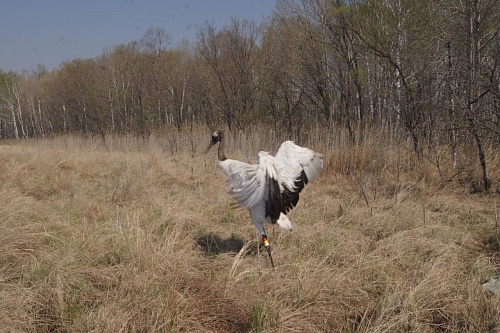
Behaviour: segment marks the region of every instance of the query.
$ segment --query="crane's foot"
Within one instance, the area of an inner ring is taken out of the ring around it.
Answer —
[[[275,267],[271,252],[271,247],[268,241],[267,236],[266,234],[262,234],[262,240],[263,242],[270,259],[272,267],[273,268]]]

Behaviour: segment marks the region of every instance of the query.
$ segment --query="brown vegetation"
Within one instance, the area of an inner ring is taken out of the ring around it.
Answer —
[[[417,332],[497,332],[500,328],[500,299],[484,293],[480,282],[500,273],[500,233],[493,209],[500,207],[498,194],[472,194],[474,186],[468,179],[479,179],[477,167],[457,176],[445,151],[440,154],[439,169],[435,159],[417,159],[410,144],[382,143],[374,134],[355,146],[342,140],[331,144],[312,138],[306,144],[325,153],[325,170],[317,181],[304,189],[298,205],[290,215],[296,229],[289,234],[276,228],[268,230],[277,266],[273,271],[266,256],[261,256],[262,269],[258,271],[256,248],[258,237],[246,210],[233,206],[212,154],[202,154],[210,138],[207,129],[190,133],[158,133],[145,139],[127,136],[98,139],[69,136],[29,141],[1,142],[0,153],[0,332]],[[276,151],[281,138],[272,138],[267,130],[250,135],[233,134],[228,143],[231,157],[254,162],[258,150]],[[488,151],[492,179],[500,179],[500,157],[496,151]]]
[[[160,28],[148,30],[141,40],[114,46],[94,59],[75,59],[48,73],[42,66],[32,73],[0,73],[0,210],[0,331],[17,332],[397,332],[498,332],[500,328],[500,300],[483,292],[481,282],[499,273],[500,232],[498,219],[500,184],[499,70],[500,4],[497,0],[443,1],[303,1],[278,0],[275,12],[262,24],[236,19],[218,31],[210,22],[198,28],[197,42],[168,49],[169,33]],[[268,230],[277,266],[273,271],[264,255],[261,259],[263,270],[257,268],[258,237],[246,211],[233,205],[212,154],[203,155],[211,130],[223,124],[230,136],[229,157],[255,163],[258,150],[275,152],[282,140],[291,139],[325,154],[325,168],[319,179],[304,190],[297,208],[290,215],[296,229],[290,233]]]

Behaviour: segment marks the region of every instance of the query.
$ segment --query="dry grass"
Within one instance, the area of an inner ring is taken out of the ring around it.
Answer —
[[[0,331],[5,332],[439,332],[500,332],[500,299],[486,294],[481,288],[480,282],[500,273],[500,234],[495,225],[494,205],[500,206],[499,194],[471,195],[468,188],[455,182],[442,184],[440,173],[453,176],[454,172],[446,163],[446,156],[418,162],[406,145],[391,146],[372,138],[357,146],[348,146],[340,139],[327,145],[309,137],[309,145],[325,153],[325,171],[319,179],[305,189],[298,207],[290,215],[296,229],[290,233],[270,228],[269,234],[277,267],[272,270],[266,256],[261,256],[262,270],[257,269],[256,244],[257,234],[246,211],[233,206],[215,162],[215,153],[201,154],[208,143],[208,130],[191,134],[164,133],[145,141],[132,137],[108,138],[106,142],[70,136],[43,140],[0,144]],[[266,132],[234,138],[229,147],[231,157],[253,162],[259,149],[275,151],[279,139]],[[499,179],[499,156],[490,153],[493,179]],[[474,167],[466,176],[477,176]]]

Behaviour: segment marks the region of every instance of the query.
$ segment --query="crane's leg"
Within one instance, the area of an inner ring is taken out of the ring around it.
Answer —
[[[266,232],[264,228],[263,224],[265,220],[265,217],[260,215],[260,213],[262,213],[260,209],[251,209],[250,212],[252,219],[252,220],[254,224],[258,230],[262,238],[262,242],[263,242],[270,259],[272,267],[274,268],[274,263],[271,252],[271,248],[267,238]],[[260,254],[259,256],[259,270],[260,268]],[[258,250],[259,252],[260,245],[259,243]]]
[[[260,273],[260,244],[257,244],[257,251],[258,265],[258,269]],[[259,232],[258,234],[260,235]]]
[[[275,267],[271,252],[271,247],[268,241],[267,236],[265,233],[262,233],[262,240],[269,256],[271,263],[273,269]]]

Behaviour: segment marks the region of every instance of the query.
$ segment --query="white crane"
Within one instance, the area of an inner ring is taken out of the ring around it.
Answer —
[[[273,269],[274,265],[271,249],[264,227],[264,223],[278,223],[284,230],[292,230],[292,225],[286,214],[297,204],[300,192],[307,183],[316,179],[323,167],[323,155],[295,144],[291,141],[287,141],[281,144],[275,157],[266,152],[259,152],[259,164],[250,164],[227,158],[225,154],[225,137],[223,131],[215,131],[206,152],[219,141],[218,156],[218,163],[220,168],[226,176],[229,192],[241,205],[249,210],[252,220],[262,237],[263,242],[270,258]]]

